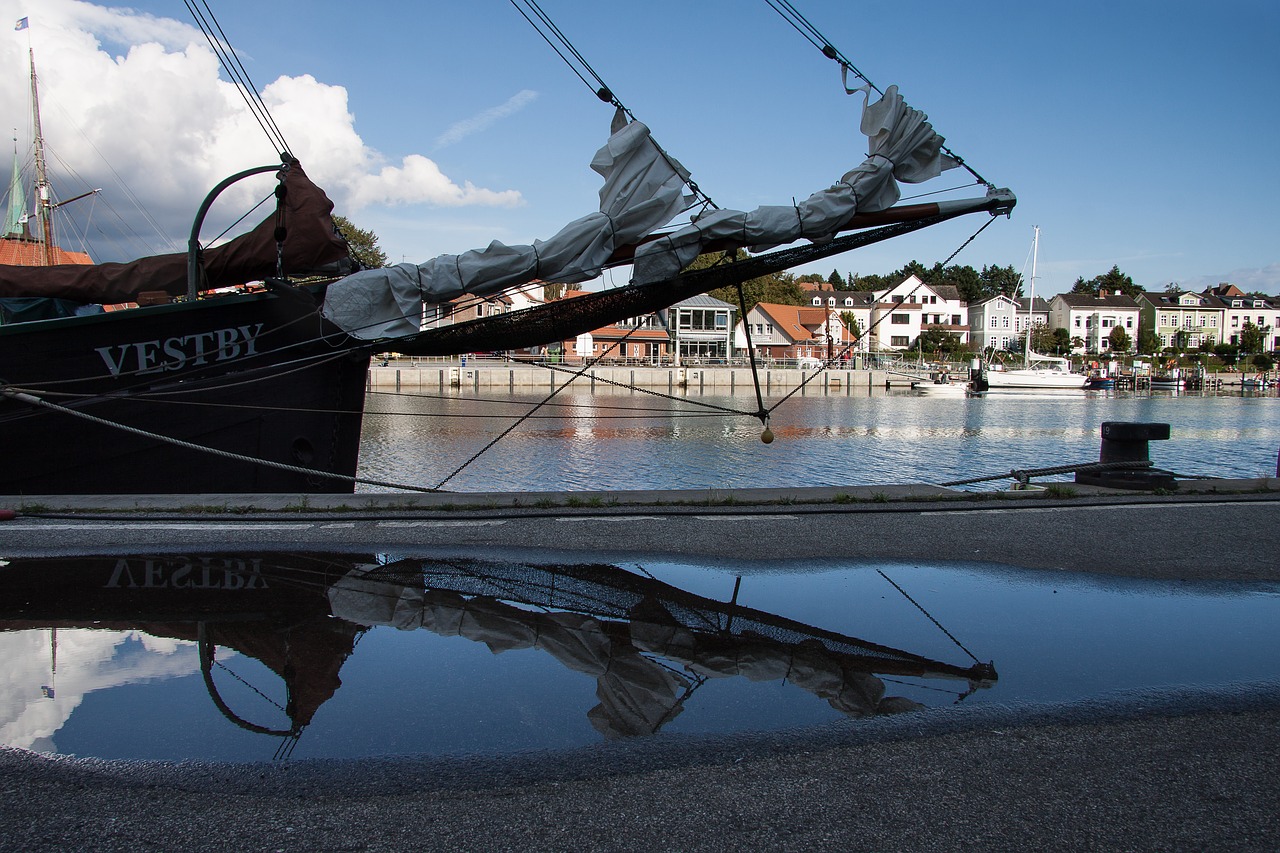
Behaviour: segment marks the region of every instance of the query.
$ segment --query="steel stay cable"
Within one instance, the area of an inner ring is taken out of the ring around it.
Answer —
[[[971,652],[949,631],[923,607],[881,569],[876,569],[878,573],[897,590],[949,638],[976,663],[983,663]]]
[[[634,113],[620,101],[609,86],[535,0],[508,0],[530,24],[574,73],[599,99],[612,105],[623,112],[632,121],[636,120]],[[683,181],[702,205],[717,209],[718,205],[702,190],[683,167],[678,168],[678,163],[650,134],[649,141],[672,169],[680,173]],[[580,63],[581,71],[564,54],[541,27],[520,7],[521,2],[529,9],[555,38]],[[584,76],[582,70],[590,75],[600,87],[597,91]]]
[[[548,403],[576,379],[581,376],[598,363],[601,358],[620,344],[625,342],[639,327],[629,331],[618,341],[613,342],[601,354],[582,366],[572,377],[557,388],[552,389],[551,393],[522,416],[518,418],[506,429],[488,443],[441,481],[437,484],[435,491],[441,490],[446,484],[507,436],[542,407]],[[552,368],[551,364],[545,367]]]
[[[851,71],[871,89],[883,97],[884,92],[860,70],[787,0],[765,0],[765,2],[825,56]],[[940,146],[941,150],[972,175],[978,183],[991,187],[995,186],[975,170],[961,157],[953,152],[944,142]]]
[[[824,360],[820,369],[816,370],[809,376],[804,378],[798,386],[786,394],[774,405],[767,410],[771,413],[797,393],[801,391],[819,375],[827,370],[831,365],[829,361]],[[936,271],[941,271],[962,251],[988,227],[995,221],[996,217],[992,216],[957,248],[950,256],[935,267]],[[893,312],[883,312],[880,317],[868,327],[860,338],[869,334],[882,323]],[[830,361],[840,360],[852,350],[857,340],[844,347],[836,358]],[[913,296],[918,289],[929,283],[926,279],[921,279],[919,284],[913,287],[905,296]],[[931,279],[935,273],[931,271],[926,273],[927,278]]]

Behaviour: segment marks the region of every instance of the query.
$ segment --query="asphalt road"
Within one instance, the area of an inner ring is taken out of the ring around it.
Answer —
[[[859,562],[981,562],[1025,568],[1076,571],[1158,579],[1280,581],[1276,544],[1280,494],[1196,496],[1182,498],[1108,497],[1054,501],[892,501],[884,503],[715,506],[634,506],[563,508],[341,511],[220,515],[153,510],[144,513],[23,515],[0,524],[0,555],[25,556],[60,553],[138,553],[179,550],[331,550],[354,552],[406,549],[423,555],[518,552],[524,559],[590,554],[597,558],[677,557],[744,570]]]

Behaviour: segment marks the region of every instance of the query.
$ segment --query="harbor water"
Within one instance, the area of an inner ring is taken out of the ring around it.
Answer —
[[[1101,423],[1111,421],[1170,423],[1171,440],[1151,443],[1150,456],[1156,466],[1182,475],[1251,478],[1275,476],[1280,445],[1280,398],[1239,394],[1114,393],[1016,394],[945,398],[920,396],[906,389],[810,389],[787,396],[777,393],[763,397],[774,441],[764,444],[754,392],[666,395],[604,386],[588,391],[574,388],[548,399],[546,394],[458,391],[369,394],[362,441],[361,477],[462,492],[501,491],[693,489],[940,483],[1024,470],[1098,461]],[[1007,488],[1008,476],[966,489]],[[383,487],[361,486],[361,491],[386,491]],[[1042,480],[1070,480],[1068,474]]]

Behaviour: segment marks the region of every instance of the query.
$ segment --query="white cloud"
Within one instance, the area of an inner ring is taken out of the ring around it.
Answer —
[[[1260,268],[1239,268],[1225,274],[1201,276],[1181,282],[1182,286],[1192,290],[1200,291],[1207,287],[1215,286],[1220,283],[1229,283],[1235,285],[1245,292],[1262,292],[1272,294],[1280,294],[1280,261]]]
[[[522,90],[502,104],[484,111],[477,115],[453,124],[436,141],[436,149],[455,144],[469,136],[487,129],[497,122],[519,111],[537,99],[538,93],[531,90]]]
[[[185,244],[185,232],[198,202],[215,183],[241,169],[273,162],[275,153],[234,86],[219,78],[217,61],[198,29],[171,19],[74,0],[41,0],[33,13],[19,0],[0,0],[0,22],[29,15],[39,78],[44,136],[52,156],[50,166],[59,197],[70,197],[90,187],[114,187],[113,170],[152,218],[164,225],[177,245]],[[304,167],[343,211],[379,205],[510,206],[521,204],[519,191],[486,189],[445,175],[431,159],[412,153],[394,165],[359,136],[344,88],[305,75],[281,77],[265,87],[263,98]],[[29,115],[30,97],[25,74],[0,75],[0,113],[16,117]],[[26,68],[27,39],[18,36],[0,40],[0,68]],[[270,190],[261,183],[228,191],[225,208],[239,212]],[[519,109],[534,93],[521,93],[496,111]],[[104,195],[115,209],[127,207],[126,201],[109,190]],[[29,150],[30,129],[20,132],[19,151]],[[104,261],[126,251],[97,250],[96,257]],[[79,183],[68,180],[69,171],[80,177]]]

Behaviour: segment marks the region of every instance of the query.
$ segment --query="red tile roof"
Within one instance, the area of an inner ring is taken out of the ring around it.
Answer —
[[[43,244],[35,241],[9,238],[0,238],[0,264],[20,266],[44,266],[43,252]],[[69,251],[55,246],[53,250],[53,260],[55,264],[72,264],[85,265],[94,263],[87,253]]]

